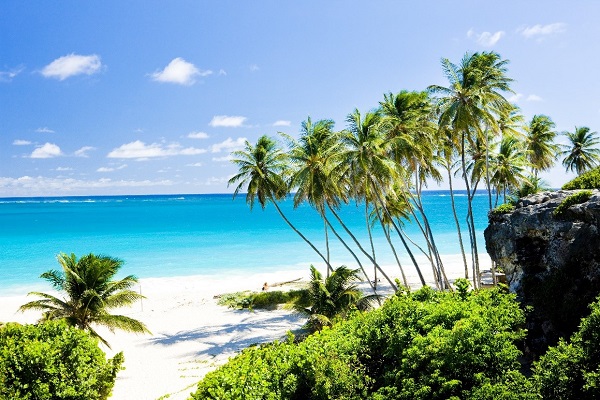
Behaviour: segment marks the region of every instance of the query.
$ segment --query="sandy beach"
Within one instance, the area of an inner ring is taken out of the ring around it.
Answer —
[[[102,329],[97,330],[111,344],[112,349],[103,348],[109,357],[122,350],[125,357],[125,369],[119,373],[111,399],[122,400],[187,399],[198,381],[206,374],[249,345],[266,342],[284,337],[287,331],[299,329],[305,321],[303,317],[286,310],[264,311],[233,310],[217,305],[216,295],[246,290],[260,291],[265,282],[272,284],[301,278],[307,280],[310,272],[306,270],[292,270],[251,275],[195,276],[141,279],[139,288],[146,299],[121,313],[145,322],[153,335],[138,335],[120,332],[112,333]],[[22,323],[34,323],[41,314],[32,311],[17,313],[18,306],[32,299],[23,295],[0,298],[0,321],[14,321]],[[444,260],[447,274],[452,278],[460,277],[464,270],[458,257],[451,257]],[[385,268],[391,276],[398,277],[398,269],[390,266]],[[418,287],[417,276],[410,271],[409,280]],[[489,260],[485,258],[481,268],[489,267]],[[383,280],[381,286],[382,291],[390,290]],[[369,285],[362,283],[365,288]]]

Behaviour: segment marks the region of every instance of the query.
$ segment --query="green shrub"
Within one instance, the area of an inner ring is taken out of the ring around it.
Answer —
[[[547,353],[534,365],[533,381],[542,398],[555,399],[596,399],[600,398],[600,340],[600,305],[597,300],[591,307],[591,314],[581,321],[580,329],[572,336],[570,343],[562,341],[555,347],[549,349]]]
[[[600,167],[591,170],[584,173],[563,185],[562,189],[566,190],[587,189],[600,189]]]
[[[587,201],[591,198],[592,194],[591,190],[582,190],[567,197],[561,202],[553,212],[553,216],[559,216],[564,214],[564,212],[574,205],[583,203]]]
[[[520,375],[518,358],[521,354],[516,345],[525,335],[520,328],[524,322],[524,316],[513,296],[495,289],[465,293],[438,292],[427,287],[413,293],[401,292],[385,302],[382,307],[371,312],[357,312],[349,319],[308,337],[305,341],[296,344],[290,340],[247,349],[220,368],[208,374],[200,383],[191,399],[436,399],[467,398],[485,385],[500,392],[507,373],[514,376],[513,383],[525,378]]]
[[[82,330],[68,326],[63,322],[48,322],[37,325],[21,325],[14,323],[9,323],[0,328],[0,398],[15,400],[47,400],[70,399],[103,400],[109,397],[113,388],[117,372],[122,368],[123,356],[120,352],[112,359],[107,360],[104,353],[98,346],[98,341]]]
[[[280,291],[275,291],[253,292],[247,291],[224,294],[218,299],[218,304],[232,308],[241,309],[273,309],[282,304],[287,304],[295,301],[298,299],[304,299],[307,297],[307,293],[306,289],[298,289],[300,290]]]
[[[507,203],[499,205],[490,212],[493,215],[499,215],[506,214],[511,212],[515,210],[515,205],[511,203]]]

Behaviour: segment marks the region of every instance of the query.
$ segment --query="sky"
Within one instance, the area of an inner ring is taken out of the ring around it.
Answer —
[[[279,131],[296,136],[304,119],[334,119],[336,129],[344,129],[346,116],[356,108],[364,112],[377,107],[385,93],[425,89],[430,85],[447,85],[440,63],[442,57],[456,63],[468,52],[494,51],[509,61],[508,72],[514,93],[504,95],[520,107],[527,121],[537,114],[550,115],[558,132],[572,131],[581,125],[600,132],[600,2],[596,1],[366,1],[291,1],[171,0],[38,1],[3,0],[0,4],[0,197],[144,194],[230,193],[227,181],[236,171],[229,154],[264,134],[277,137]],[[541,176],[554,188],[574,177],[565,172],[559,161],[555,168]],[[446,189],[444,184],[429,189]]]

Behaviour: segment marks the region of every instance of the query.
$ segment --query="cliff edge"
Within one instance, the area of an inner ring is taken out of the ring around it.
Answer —
[[[548,346],[556,344],[560,337],[568,337],[576,330],[581,318],[589,313],[588,306],[600,294],[600,191],[594,190],[587,201],[569,207],[558,216],[553,212],[567,197],[580,191],[574,190],[561,190],[554,192],[545,192],[520,199],[513,211],[505,214],[489,213],[489,224],[484,233],[487,251],[499,269],[505,272],[510,290],[515,293],[524,306],[532,306],[527,315],[527,328],[529,332],[526,351],[532,357],[542,354]]]

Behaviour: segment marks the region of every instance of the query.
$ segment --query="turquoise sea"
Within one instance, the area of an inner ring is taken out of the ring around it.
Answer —
[[[269,272],[287,268],[307,268],[312,263],[320,265],[320,259],[285,223],[271,204],[264,211],[257,204],[251,212],[242,195],[233,200],[231,194],[185,195],[101,196],[34,198],[0,198],[0,294],[19,294],[45,283],[38,276],[48,269],[59,268],[55,255],[62,252],[79,255],[90,253],[110,255],[124,260],[123,275],[134,274],[140,278],[216,274],[226,271],[241,273]],[[422,199],[441,254],[456,254],[460,252],[450,205],[450,196],[448,191],[427,191]],[[320,249],[324,249],[323,222],[308,205],[294,209],[291,199],[281,203],[282,209],[293,223]],[[364,245],[368,246],[364,216],[364,206],[351,204],[340,210],[344,220]],[[487,225],[487,197],[483,192],[476,196],[474,205],[479,250],[485,252],[483,231]],[[383,234],[377,226],[374,231],[378,261],[382,265],[395,262]],[[353,265],[353,258],[331,235],[332,262]],[[466,194],[458,192],[459,219],[464,224],[463,237],[469,238],[464,223],[466,212]],[[407,223],[406,232],[417,241],[421,235],[415,223]],[[407,259],[404,251],[397,245],[401,257]]]

